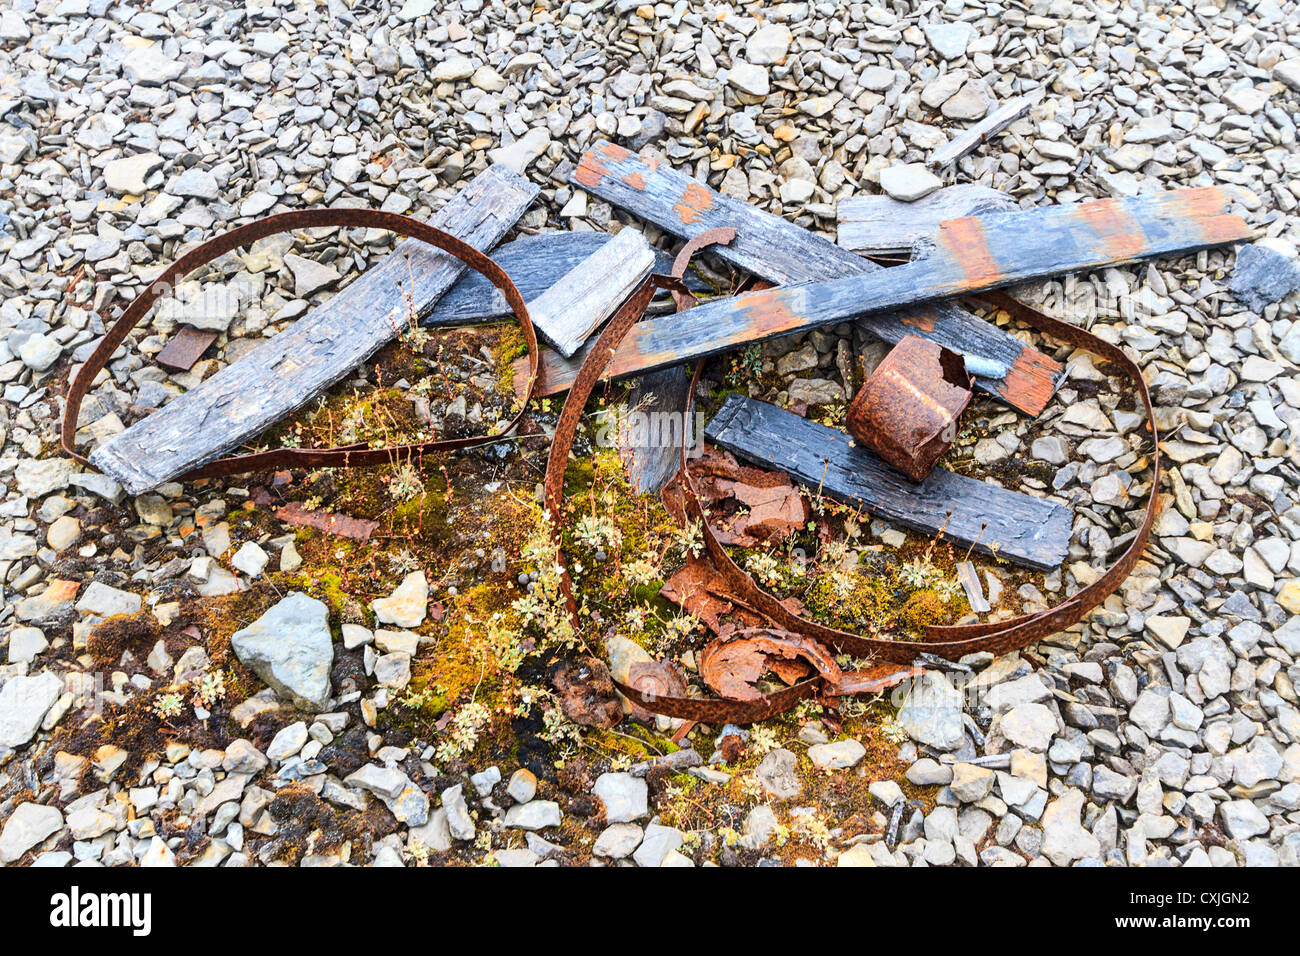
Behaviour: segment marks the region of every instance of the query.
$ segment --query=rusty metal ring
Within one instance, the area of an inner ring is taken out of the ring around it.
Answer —
[[[689,471],[685,443],[681,449],[681,484],[689,515],[700,520],[708,554],[737,595],[778,626],[815,638],[842,652],[898,663],[912,663],[920,653],[934,653],[952,659],[974,651],[1011,652],[1078,622],[1118,587],[1140,559],[1159,509],[1160,456],[1159,435],[1149,391],[1140,369],[1121,349],[1076,326],[1048,316],[996,291],[979,297],[1040,331],[1094,353],[1115,364],[1133,382],[1146,412],[1153,445],[1152,481],[1144,516],[1133,541],[1116,563],[1091,584],[1054,608],[998,622],[926,628],[926,640],[912,642],[865,636],[835,629],[789,612],[730,558],[710,526]],[[655,276],[648,279],[606,327],[572,385],[558,423],[547,468],[544,499],[553,517],[558,542],[565,466],[585,403],[603,374],[617,346],[643,312],[655,288],[668,278]],[[648,696],[614,680],[618,690],[650,711],[691,720],[753,722],[784,712],[802,700],[830,696],[831,689],[818,676],[757,700],[707,699]],[[561,555],[561,589],[575,627],[582,625],[569,576]],[[726,241],[719,235],[702,234],[679,256],[674,268],[675,275],[683,274],[689,255],[708,242]],[[687,416],[695,404],[695,391],[705,362],[698,362],[688,390]],[[859,691],[879,690],[894,678],[865,684]],[[689,307],[694,300],[676,296],[679,309]]]
[[[433,245],[479,272],[501,291],[514,312],[528,346],[529,374],[516,414],[498,434],[439,440],[376,448],[360,444],[331,448],[294,449],[286,448],[217,459],[178,475],[177,481],[239,474],[271,468],[349,467],[388,464],[428,452],[462,449],[492,441],[514,430],[522,419],[537,382],[539,357],[536,333],[522,296],[507,273],[484,253],[460,239],[419,220],[394,213],[365,209],[344,208],[299,210],[273,215],[230,230],[185,252],[146,287],[110,327],[68,387],[61,429],[62,452],[86,466],[91,462],[76,450],[76,429],[80,406],[92,383],[131,330],[142,320],[154,303],[170,291],[177,279],[233,250],[281,232],[320,227],[379,228]]]
[[[991,305],[1009,312],[1035,329],[1097,354],[1116,365],[1133,382],[1147,415],[1153,445],[1151,486],[1143,519],[1132,542],[1118,560],[1099,578],[1057,606],[1002,621],[948,626],[926,626],[926,640],[906,641],[860,635],[830,627],[790,612],[735,562],[721,545],[708,521],[689,470],[684,445],[681,454],[682,487],[689,514],[700,521],[706,548],[717,570],[740,597],[779,626],[808,635],[842,651],[898,663],[911,663],[920,653],[933,653],[951,659],[980,650],[1006,654],[1075,624],[1108,597],[1131,572],[1144,551],[1152,527],[1160,509],[1158,492],[1161,475],[1159,435],[1148,387],[1139,367],[1121,349],[1078,327],[1046,315],[997,291],[979,296]],[[694,404],[695,388],[705,363],[697,364],[688,398],[687,415]]]

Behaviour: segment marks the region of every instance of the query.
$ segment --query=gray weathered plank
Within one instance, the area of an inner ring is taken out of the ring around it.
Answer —
[[[611,240],[581,262],[528,304],[529,315],[538,332],[561,354],[569,358],[584,344],[588,337],[631,293],[650,272],[656,259],[645,238],[637,229],[624,228]]]
[[[948,143],[933,152],[927,162],[935,170],[941,169],[955,161],[1007,127],[1013,122],[1025,115],[1042,99],[1045,93],[1045,87],[1041,87],[1031,93],[1006,101],[973,126],[965,130]]]
[[[630,414],[644,414],[652,426],[641,430],[629,428],[625,435],[620,435],[619,447],[625,470],[634,488],[640,493],[659,492],[676,473],[680,465],[679,443],[670,439],[682,434],[677,429],[693,429],[695,424],[684,420],[689,394],[690,374],[680,365],[648,373],[633,381],[626,404]],[[694,441],[699,437],[688,431],[687,440]]]
[[[1016,202],[1005,193],[977,184],[959,184],[938,190],[915,202],[902,202],[885,195],[857,196],[840,200],[837,206],[837,243],[843,248],[865,255],[909,254],[918,245],[932,241],[941,223],[949,219],[1016,208]]]
[[[924,301],[991,289],[1035,279],[1188,251],[1247,238],[1252,230],[1241,218],[1226,213],[1232,196],[1219,187],[1202,187],[1133,198],[1037,208],[952,220],[943,224],[929,256],[874,273],[771,289],[702,304],[681,315],[649,318],[632,327],[613,354],[604,377],[612,379],[721,353],[745,344],[830,325],[877,311],[905,308]],[[568,361],[552,352],[543,352],[541,395],[567,390],[586,355],[586,350]]]
[[[716,192],[703,183],[659,163],[648,162],[617,145],[599,141],[585,153],[571,178],[574,183],[675,235],[690,238],[710,228],[732,226],[738,234],[730,245],[713,247],[712,252],[739,268],[775,284],[784,285],[874,273],[882,267],[780,217]],[[977,377],[977,387],[1030,414],[1040,413],[1064,368],[1005,331],[949,302],[903,313],[878,313],[862,318],[863,328],[891,344],[910,334],[922,335],[968,358],[968,367],[1007,372],[1011,379]]]
[[[599,250],[613,238],[609,233],[557,231],[519,238],[495,248],[492,252],[493,261],[507,273],[527,302],[542,294],[582,261]],[[502,293],[481,274],[473,270],[465,272],[452,288],[420,320],[427,327],[442,327],[510,320],[513,314]],[[673,256],[656,248],[654,271],[666,274],[671,271]],[[693,290],[703,293],[712,291],[689,271],[684,280]],[[666,306],[672,307],[664,296]]]
[[[100,445],[91,453],[91,464],[120,482],[131,494],[139,494],[237,447],[347,374],[397,334],[408,322],[408,311],[425,311],[454,283],[466,266],[458,259],[415,240],[405,240],[391,255],[283,332],[138,423]],[[538,188],[502,166],[493,166],[476,177],[440,210],[431,223],[486,252],[499,241],[537,195]]]
[[[1014,563],[1046,571],[1059,567],[1068,552],[1073,516],[1067,507],[937,468],[917,485],[863,447],[854,445],[849,434],[813,422],[775,406],[732,393],[704,429],[707,440],[755,464],[784,471],[796,481],[827,496],[922,533],[933,534],[942,529],[945,538]]]

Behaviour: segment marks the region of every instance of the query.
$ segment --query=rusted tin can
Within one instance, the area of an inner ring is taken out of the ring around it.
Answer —
[[[847,427],[854,438],[911,479],[920,483],[958,435],[958,420],[972,397],[972,379],[961,356],[927,339],[908,334],[894,347],[860,389],[847,411]]]

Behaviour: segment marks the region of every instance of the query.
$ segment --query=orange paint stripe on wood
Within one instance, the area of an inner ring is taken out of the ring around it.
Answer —
[[[1037,416],[1042,413],[1054,393],[1056,379],[1063,369],[1062,365],[1043,353],[1031,348],[1026,347],[1010,367],[998,392],[1007,403],[1030,416]]]
[[[578,167],[573,174],[573,178],[581,185],[590,189],[596,189],[603,178],[612,175],[605,162],[621,162],[632,156],[631,151],[606,141],[587,151],[582,157]]]
[[[1194,189],[1180,190],[1170,196],[1178,217],[1199,223],[1204,241],[1209,245],[1247,239],[1255,233],[1247,222],[1240,217],[1227,212],[1230,201],[1224,190],[1218,187],[1199,187]]]
[[[1139,222],[1130,214],[1121,201],[1112,199],[1083,202],[1073,212],[1094,234],[1100,243],[1099,257],[1111,260],[1127,260],[1139,257],[1147,250],[1149,245],[1146,235]]]
[[[679,201],[674,205],[673,211],[684,225],[692,225],[698,221],[702,213],[713,207],[713,195],[709,189],[697,183],[692,182],[686,186]]]
[[[994,284],[1005,272],[993,256],[986,241],[983,222],[976,217],[963,217],[946,221],[941,224],[937,241],[938,246],[945,250],[952,260],[962,271],[965,277],[964,287],[974,289],[986,288]]]

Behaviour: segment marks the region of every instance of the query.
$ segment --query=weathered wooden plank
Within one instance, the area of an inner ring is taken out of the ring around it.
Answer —
[[[630,294],[649,273],[655,262],[655,257],[643,235],[636,229],[624,228],[609,242],[578,264],[544,292],[528,303],[528,312],[535,327],[560,353],[569,358],[582,346],[589,336]]]
[[[992,289],[1030,280],[1187,251],[1248,238],[1252,230],[1240,217],[1226,213],[1231,196],[1218,187],[1200,187],[1147,196],[1022,210],[951,220],[942,225],[930,255],[902,265],[868,274],[767,290],[703,304],[681,315],[649,318],[633,327],[612,356],[605,377],[616,378],[717,354],[745,344],[834,324],[877,311],[903,309],[919,302]],[[548,351],[543,354],[541,394],[551,394],[568,389],[585,354],[567,360]]]
[[[1027,114],[1045,95],[1045,86],[1030,93],[1007,101],[988,114],[980,121],[931,154],[928,163],[932,168],[938,170],[952,163],[1007,127],[1013,122]]]
[[[876,272],[882,267],[782,218],[713,191],[706,184],[657,163],[648,162],[619,146],[600,141],[585,153],[571,180],[595,194],[674,234],[688,238],[715,227],[734,226],[738,233],[733,243],[710,250],[736,266],[779,286]],[[891,344],[910,333],[924,336],[966,357],[968,367],[977,371],[977,387],[1030,414],[1039,414],[1053,393],[1064,367],[1008,333],[951,303],[896,314],[884,312],[862,318],[863,328]]]
[[[853,444],[850,435],[811,421],[767,403],[732,394],[704,428],[707,440],[755,464],[784,471],[798,482],[842,502],[925,534],[933,534],[942,529],[945,538],[1021,565],[1047,571],[1059,567],[1067,555],[1072,526],[1072,511],[1061,505],[937,468],[917,485],[864,448]]]
[[[977,184],[959,184],[941,189],[915,202],[902,202],[885,195],[858,196],[840,200],[837,206],[837,242],[843,248],[867,255],[909,254],[919,244],[932,241],[942,222],[951,219],[1017,208],[1015,201],[1005,193]]]
[[[608,233],[561,231],[521,237],[492,250],[492,260],[508,274],[527,302],[542,294],[582,261],[604,247],[613,237]],[[466,271],[451,289],[420,320],[427,327],[455,326],[511,319],[513,313],[501,292],[477,271]],[[654,271],[665,274],[671,271],[673,256],[654,248]],[[709,288],[689,271],[684,281],[694,290],[707,293]]]
[[[460,260],[416,240],[406,240],[375,267],[281,333],[145,419],[103,443],[91,453],[91,464],[120,482],[129,493],[138,494],[233,449],[346,375],[408,324],[410,311],[427,310],[455,281],[466,267]],[[431,223],[486,251],[505,234],[536,196],[539,188],[502,166],[494,166],[477,176],[439,211]]]
[[[625,470],[634,488],[640,493],[659,492],[676,473],[680,465],[679,444],[668,439],[682,434],[677,429],[692,429],[695,423],[685,420],[691,375],[680,365],[648,373],[635,380],[627,401],[629,415],[640,414],[646,416],[647,427],[643,429],[629,428],[620,437],[619,447]],[[693,441],[697,436],[688,432],[687,437]]]

